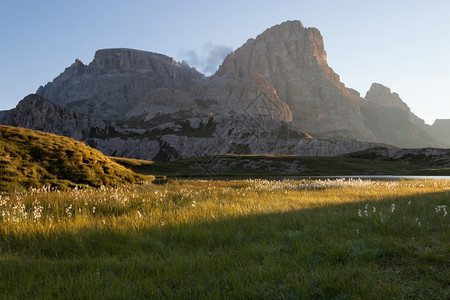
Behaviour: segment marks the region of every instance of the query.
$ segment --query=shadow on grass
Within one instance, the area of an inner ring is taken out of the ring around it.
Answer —
[[[448,208],[450,199],[448,193],[432,193],[367,202],[350,203],[310,209],[229,218],[212,221],[172,226],[150,227],[142,223],[122,229],[104,227],[88,228],[75,232],[51,232],[44,234],[5,235],[0,237],[2,255],[0,261],[0,293],[9,297],[60,297],[69,293],[74,298],[89,298],[94,295],[116,298],[180,297],[185,298],[425,298],[445,298],[449,291],[450,248],[449,221],[436,207],[445,204]]]

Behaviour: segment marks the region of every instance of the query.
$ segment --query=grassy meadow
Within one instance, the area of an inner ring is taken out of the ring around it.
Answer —
[[[448,213],[450,202],[450,180],[363,181],[338,179],[334,180],[237,180],[223,181],[201,180],[171,180],[163,184],[123,185],[116,187],[87,188],[61,191],[44,188],[20,192],[3,193],[0,197],[0,299],[102,298],[115,299],[171,298],[366,299],[448,299],[450,292],[450,223]]]

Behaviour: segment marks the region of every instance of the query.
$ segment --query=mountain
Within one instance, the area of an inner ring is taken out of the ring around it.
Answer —
[[[36,130],[53,133],[70,137],[79,140],[84,140],[90,136],[95,135],[111,135],[114,131],[114,123],[92,117],[61,107],[46,99],[38,95],[32,94],[27,96],[19,102],[16,108],[0,116],[0,123],[12,126],[30,128]]]
[[[325,139],[314,139],[296,128],[290,123],[274,119],[266,115],[254,115],[244,114],[198,117],[192,117],[179,120],[166,121],[158,125],[153,125],[132,121],[104,121],[61,107],[38,95],[29,95],[22,100],[16,108],[6,113],[0,123],[42,130],[78,139],[108,155],[139,158],[150,160],[174,160],[198,156],[229,153],[248,154],[260,153],[275,154],[292,154],[308,156],[332,156],[370,148],[379,144],[355,141],[344,141]]]
[[[250,39],[241,47],[227,56],[217,72],[209,81],[210,91],[221,82],[228,81],[233,87],[233,81],[240,81],[257,76],[262,77],[273,89],[281,101],[288,105],[292,113],[292,119],[295,126],[316,137],[341,138],[368,141],[375,141],[375,138],[368,128],[364,126],[359,108],[360,99],[355,91],[347,88],[340,82],[339,76],[328,66],[322,36],[316,28],[306,28],[298,21],[288,21],[268,29],[254,39]]]
[[[430,133],[435,137],[441,140],[442,141],[446,141],[445,145],[446,147],[450,147],[450,119],[437,119],[432,125],[430,128]]]
[[[38,89],[37,94],[25,97],[14,110],[0,113],[0,123],[57,133],[83,141],[109,155],[148,159],[171,160],[202,155],[230,153],[251,154],[284,154],[333,156],[387,144],[399,147],[450,147],[446,122],[430,126],[413,114],[397,94],[381,84],[373,84],[364,98],[341,82],[339,77],[328,65],[322,36],[316,28],[305,28],[300,21],[288,21],[268,29],[228,55],[213,76],[206,77],[184,62],[180,63],[165,55],[130,49],[105,49],[96,51],[93,61],[87,65],[78,60],[50,83]]]
[[[91,116],[108,120],[114,120],[123,118],[124,114],[133,108],[152,91],[159,88],[177,89],[187,91],[194,85],[203,80],[204,76],[193,68],[191,68],[185,63],[180,64],[171,58],[161,54],[130,49],[105,49],[96,51],[93,61],[89,65],[85,65],[78,59],[53,81],[38,89],[37,94],[51,100],[59,105]]]
[[[392,92],[389,88],[375,82],[365,96],[366,101],[362,102],[360,108],[363,115],[363,122],[377,138],[377,140],[404,148],[439,147],[450,147],[450,139],[445,139],[443,134],[442,136],[434,135],[430,132],[431,128],[421,119],[411,112],[410,108],[401,99],[398,94]]]

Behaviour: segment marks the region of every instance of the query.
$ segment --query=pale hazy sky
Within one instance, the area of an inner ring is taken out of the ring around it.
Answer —
[[[358,90],[363,97],[373,81],[389,87],[407,103],[415,114],[431,123],[437,118],[450,118],[450,0],[415,1],[389,0],[368,1],[360,0],[330,1],[274,0],[181,1],[85,0],[72,1],[66,0],[0,0],[0,36],[2,41],[0,49],[0,110],[11,109],[25,96],[55,78],[78,58],[88,65],[97,49],[120,47],[137,49],[161,53],[173,57],[177,60],[186,60],[201,71],[211,73],[215,71],[224,54],[241,46],[247,39],[255,37],[269,27],[287,20],[300,20],[304,26],[318,28],[323,36],[329,64],[340,77],[345,86]]]

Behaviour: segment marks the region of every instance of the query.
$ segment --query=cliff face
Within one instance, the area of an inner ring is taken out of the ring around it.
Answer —
[[[304,28],[299,21],[289,21],[268,29],[254,39],[250,39],[240,48],[228,55],[213,78],[213,82],[229,78],[244,80],[257,74],[266,80],[275,90],[280,100],[288,105],[291,110],[294,124],[298,127],[314,136],[322,136],[338,138],[365,140],[375,140],[369,129],[364,126],[359,108],[359,104],[361,100],[355,91],[345,88],[344,84],[340,82],[339,76],[328,66],[322,36],[316,28]]]
[[[204,79],[203,75],[187,65],[178,63],[171,58],[160,54],[129,49],[106,49],[97,51],[93,60],[89,65],[85,65],[78,59],[52,82],[38,89],[36,93],[62,106],[90,116],[110,120],[115,120],[123,118],[124,114],[133,108],[150,92],[158,88],[178,89],[188,91],[191,87]]]
[[[83,140],[92,135],[111,135],[114,131],[114,123],[90,117],[64,108],[56,105],[48,100],[38,95],[31,94],[27,96],[19,102],[15,109],[11,110],[2,118],[0,118],[0,124],[26,128],[63,135],[78,140]]]
[[[253,115],[246,114],[200,117],[192,117],[164,122],[158,125],[135,126],[133,121],[118,122],[104,121],[63,108],[38,95],[29,95],[22,100],[16,108],[0,116],[0,124],[22,127],[63,135],[80,140],[108,155],[139,158],[151,160],[172,160],[203,155],[232,153],[241,154],[284,154],[332,156],[365,149],[375,146],[375,144],[353,141],[338,141],[313,139],[290,124],[283,121],[274,119],[266,115]]]

